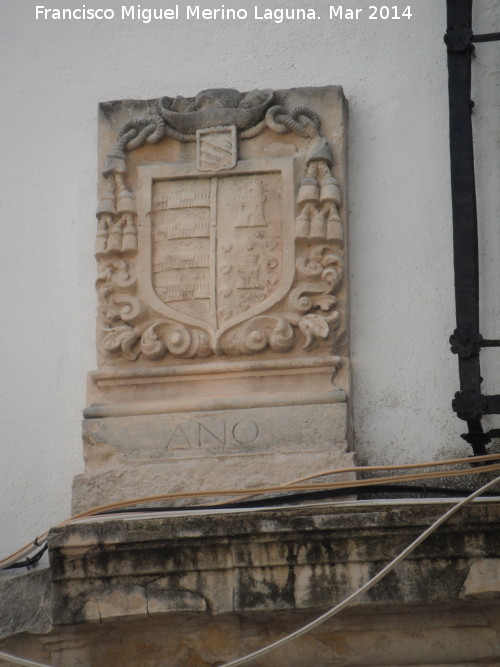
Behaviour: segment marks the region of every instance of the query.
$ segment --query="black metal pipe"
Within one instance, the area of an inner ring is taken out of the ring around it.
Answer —
[[[483,340],[479,331],[479,260],[473,142],[471,113],[473,105],[471,100],[472,14],[472,0],[447,0],[447,19],[448,25],[445,39],[448,49],[451,178],[456,316],[457,327],[451,339],[452,349],[459,357],[460,391],[456,393],[453,408],[459,417],[467,421],[470,434],[483,434],[481,419],[486,410],[486,400],[481,394],[481,381],[479,352]],[[486,453],[484,438],[478,437],[472,445],[475,454]]]
[[[459,50],[459,42],[461,35],[471,29],[472,0],[448,0],[448,29],[447,33],[449,82],[451,182],[452,200],[455,278],[455,294],[457,327],[461,333],[467,331],[474,335],[479,335],[479,267],[473,143],[471,115],[471,52],[469,47]],[[473,353],[474,363],[470,364],[468,359],[464,366],[466,373],[462,372],[465,388],[478,388],[476,373],[471,373],[470,368],[475,366],[479,354]],[[465,359],[461,355],[459,364]]]
[[[493,33],[489,33],[476,35],[472,35],[471,40],[471,41],[476,43],[481,42],[487,42],[496,41],[500,40],[500,32],[497,32]]]

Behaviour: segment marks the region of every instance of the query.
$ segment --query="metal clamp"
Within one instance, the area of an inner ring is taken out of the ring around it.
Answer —
[[[470,330],[456,328],[451,336],[449,340],[451,347],[451,351],[453,354],[457,354],[462,358],[468,358],[479,353],[483,343],[483,336],[479,333]]]
[[[456,52],[462,52],[474,46],[472,42],[473,32],[470,27],[461,25],[451,25],[447,30],[444,39],[449,51]]]
[[[467,420],[472,420],[479,419],[485,414],[487,406],[487,399],[478,391],[470,389],[456,392],[454,400],[452,402],[452,408],[460,419]]]

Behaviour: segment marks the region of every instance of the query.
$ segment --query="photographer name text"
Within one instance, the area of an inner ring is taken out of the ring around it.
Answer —
[[[313,8],[287,8],[267,7],[255,5],[251,11],[244,8],[229,8],[224,5],[209,8],[198,5],[176,5],[160,8],[145,8],[140,5],[122,5],[120,9],[88,7],[84,4],[73,8],[52,8],[42,5],[35,5],[35,20],[66,21],[107,20],[138,21],[146,24],[157,21],[242,21],[251,20],[277,23],[278,24],[290,21],[305,21],[325,19],[332,21],[389,20],[408,20],[412,18],[411,6],[385,5],[380,6],[371,5],[367,8],[352,8],[346,5],[329,5],[321,15]]]

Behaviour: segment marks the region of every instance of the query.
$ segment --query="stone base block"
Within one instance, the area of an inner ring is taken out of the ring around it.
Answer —
[[[198,491],[278,485],[315,472],[354,465],[354,455],[347,451],[348,433],[347,403],[212,411],[208,412],[148,415],[86,420],[84,424],[84,443],[86,472],[74,479],[73,508],[75,512],[118,500],[183,491]]]
[[[257,408],[135,416],[85,420],[83,426],[83,432],[87,470],[101,470],[121,464],[167,460],[186,460],[226,456],[246,456],[300,452],[313,453],[326,450],[344,448],[347,440],[347,403]]]
[[[276,454],[244,457],[240,456],[222,456],[211,459],[174,460],[167,463],[143,464],[133,464],[129,466],[119,466],[102,473],[86,473],[76,476],[73,483],[73,512],[75,513],[106,504],[133,498],[180,492],[214,491],[224,489],[242,489],[283,484],[305,475],[340,467],[354,466],[354,454],[332,449],[331,452]],[[192,495],[185,503],[202,503],[213,499],[213,495],[196,500]],[[346,477],[336,476],[336,479],[346,479]]]

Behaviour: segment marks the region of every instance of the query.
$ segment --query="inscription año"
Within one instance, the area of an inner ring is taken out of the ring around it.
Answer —
[[[252,444],[256,441],[260,433],[257,423],[252,420],[245,420],[233,422],[211,420],[207,422],[185,422],[176,424],[167,439],[166,449],[187,449],[240,446]]]

